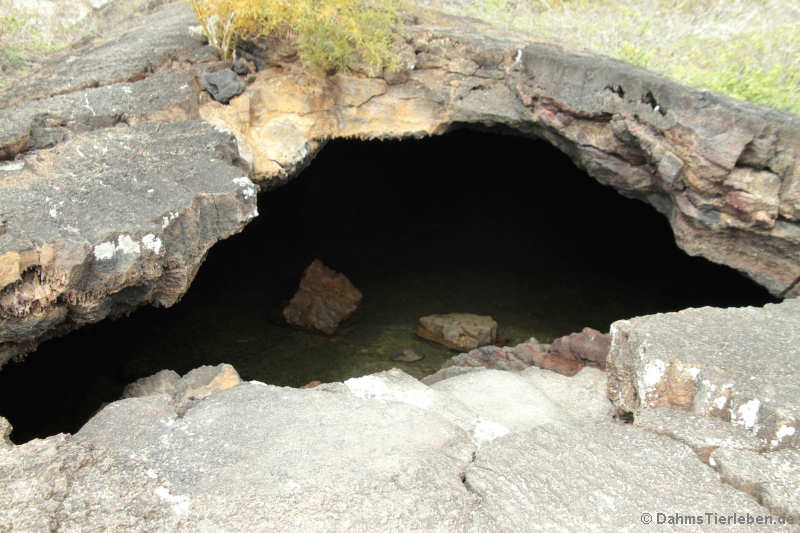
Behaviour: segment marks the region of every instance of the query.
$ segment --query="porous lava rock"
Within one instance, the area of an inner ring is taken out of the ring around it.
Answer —
[[[602,369],[606,368],[606,361],[611,341],[611,336],[591,328],[586,327],[580,332],[561,337],[553,341],[547,351],[550,354],[561,359],[582,361],[584,364]]]
[[[362,298],[362,294],[350,281],[344,274],[338,273],[327,267],[320,260],[315,259],[305,270],[301,279],[298,290],[282,312],[283,316],[287,323],[304,328],[319,331],[328,335],[334,335],[340,324],[352,316],[359,308]]]
[[[420,317],[416,332],[420,337],[456,350],[465,351],[474,349],[481,346],[491,345],[497,337],[497,322],[489,316],[466,313],[450,313],[446,314],[437,314]]]
[[[201,75],[230,67],[189,28],[197,23],[189,5],[148,1],[156,9],[105,29],[103,35],[42,61],[42,67],[0,91],[0,161],[0,189],[17,198],[32,194],[16,178],[35,167],[45,176],[47,165],[64,170],[47,193],[20,204],[0,198],[0,276],[4,281],[25,277],[26,283],[4,283],[0,314],[0,363],[34,350],[40,341],[111,315],[123,314],[140,305],[172,305],[186,291],[209,246],[240,229],[255,212],[255,190],[243,180],[251,178],[265,191],[296,177],[328,140],[338,138],[384,139],[443,134],[457,125],[501,126],[512,132],[549,141],[591,176],[625,196],[647,202],[666,217],[681,249],[742,271],[777,297],[800,296],[800,116],[685,87],[648,71],[621,62],[536,42],[535,37],[471,19],[412,7],[404,41],[397,43],[401,71],[374,76],[359,67],[320,78],[279,47],[252,43],[246,57],[258,65],[244,92],[223,105],[201,90]],[[128,192],[127,205],[116,208],[101,200],[84,203],[85,220],[104,219],[112,212],[125,217],[125,224],[110,224],[108,234],[87,239],[84,226],[70,222],[61,224],[59,243],[44,229],[48,215],[89,193],[59,184],[69,179],[78,151],[103,166],[95,181],[113,188],[114,174],[125,174],[129,160],[148,163],[141,169],[145,183],[158,174],[169,186],[184,187],[181,175],[196,176],[195,170],[170,173],[190,160],[204,161],[203,157],[162,134],[176,121],[191,121],[201,118],[237,138],[225,148],[202,145],[196,149],[239,170],[215,173],[229,181],[241,178],[245,216],[235,223],[217,209],[193,210],[221,193],[214,178],[206,189],[197,180],[176,205],[156,204],[163,211],[152,214],[148,189]],[[113,248],[136,250],[127,237],[161,238],[163,250],[173,249],[151,226],[178,213],[193,213],[194,227],[181,226],[184,242],[160,267],[137,259],[127,271],[143,275],[108,276],[94,267],[87,251],[98,245],[101,257]],[[153,122],[152,146],[89,156],[93,146],[108,146],[102,139],[140,127]],[[74,267],[69,281],[43,275],[50,260]],[[20,225],[26,206],[43,216]],[[36,304],[19,306],[36,292]],[[160,270],[159,290],[150,290]]]

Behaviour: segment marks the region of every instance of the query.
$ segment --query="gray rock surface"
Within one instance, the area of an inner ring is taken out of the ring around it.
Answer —
[[[133,17],[121,25],[112,27],[111,33],[104,38],[53,56],[22,83],[11,87],[0,94],[0,106],[5,107],[17,106],[32,100],[78,91],[89,88],[133,81],[145,78],[171,59],[203,46],[203,39],[189,32],[189,26],[197,23],[194,14],[187,4],[176,2],[143,17]]]
[[[81,443],[62,434],[43,440],[37,439],[13,448],[0,449],[0,488],[0,530],[5,532],[76,531],[128,531],[132,532],[175,531],[185,515],[181,500],[172,496],[161,475],[138,459],[119,455],[114,456],[109,451]],[[120,428],[121,434],[131,434],[129,426]]]
[[[401,524],[404,531],[432,532],[460,530],[466,515],[477,499],[463,488],[459,475],[471,458],[472,447],[465,432],[434,414],[401,403],[368,401],[350,395],[311,390],[284,389],[248,382],[204,399],[178,420],[156,410],[150,420],[153,427],[142,438],[115,430],[140,413],[140,402],[167,401],[163,396],[135,398],[111,404],[74,437],[76,441],[107,449],[117,458],[132,456],[163,480],[165,499],[171,503],[175,515],[186,512],[174,531],[391,531]]]
[[[6,229],[0,237],[0,364],[35,347],[43,339],[107,317],[128,313],[140,304],[171,305],[185,293],[210,245],[242,229],[245,223],[257,214],[255,187],[240,167],[234,139],[200,120],[107,128],[79,135],[50,149],[27,156],[20,168],[0,170],[0,197]]]
[[[797,517],[800,513],[800,451],[787,449],[761,454],[752,451],[722,447],[712,453],[710,459],[711,463],[719,472],[722,481],[749,494],[776,515]]]
[[[687,251],[739,269],[777,295],[800,295],[800,117],[692,90],[621,62],[567,52],[552,46],[530,43],[536,38],[466,19],[419,11],[408,28],[408,40],[398,44],[404,70],[382,79],[351,72],[329,76],[322,85],[287,54],[254,48],[249,56],[263,67],[248,80],[248,90],[224,106],[199,91],[201,74],[227,67],[189,28],[196,22],[189,6],[175,2],[120,25],[110,24],[107,32],[53,56],[36,72],[0,94],[0,158],[18,157],[27,150],[72,142],[87,131],[145,121],[171,121],[199,116],[235,134],[244,160],[243,171],[270,189],[297,175],[329,138],[393,138],[443,133],[454,124],[499,124],[550,141],[592,176],[628,196],[646,201],[668,217],[679,245]],[[41,314],[13,327],[14,349],[0,348],[0,361],[33,350],[41,337],[59,334],[66,321],[63,308],[47,307]],[[35,260],[28,249],[16,249],[25,259],[3,259],[0,278],[17,275],[16,269]],[[97,291],[92,305],[100,309],[120,307],[105,298],[121,298],[119,292]],[[137,283],[125,287],[128,308],[153,300],[130,295],[144,289]],[[0,165],[1,182],[23,162],[15,160]],[[0,239],[15,230],[5,222],[6,205],[0,217]],[[48,197],[55,202],[69,201],[67,188]],[[175,282],[174,294],[186,289],[189,283]],[[270,102],[270,113],[258,112],[263,102]],[[131,206],[148,200],[138,196]],[[17,321],[19,315],[0,310]]]
[[[223,69],[218,71],[203,73],[201,79],[203,88],[207,90],[216,101],[226,104],[234,97],[242,93],[245,88],[245,84],[233,70],[229,69]]]
[[[192,370],[182,377],[172,370],[162,370],[155,374],[140,379],[130,384],[124,389],[122,398],[129,398],[159,395],[168,395],[171,404],[181,415],[195,403],[220,390],[225,390],[240,384],[241,380],[236,370],[231,365],[223,363],[215,366],[205,365]]]
[[[651,408],[670,408],[721,418],[746,428],[759,437],[762,445],[771,448],[797,447],[800,440],[800,382],[795,378],[800,372],[800,298],[758,308],[689,309],[675,313],[659,314],[615,322],[611,327],[612,345],[608,360],[609,396],[618,408],[635,413]]]
[[[607,422],[613,418],[613,408],[606,395],[607,385],[607,377],[606,373],[595,368],[585,367],[575,375],[570,377],[535,367],[530,367],[520,373],[520,376],[543,392],[550,399],[575,418],[584,423]]]
[[[578,423],[571,415],[530,382],[513,373],[496,370],[484,370],[479,372],[465,373],[434,384],[430,387],[437,392],[446,393],[462,403],[484,420],[490,421],[503,433],[523,431],[547,423]]]
[[[602,397],[602,372],[586,368],[573,379],[532,368],[523,374],[481,369],[441,381],[433,389],[396,369],[335,384],[322,384],[312,389],[279,388],[256,382],[242,383],[226,389],[211,388],[179,414],[174,404],[176,374],[160,373],[131,387],[147,395],[114,401],[96,414],[75,436],[59,435],[17,446],[0,444],[0,526],[3,531],[51,531],[322,532],[649,531],[653,529],[682,532],[687,526],[642,524],[643,512],[665,521],[677,515],[708,518],[703,513],[768,515],[771,510],[792,509],[794,478],[783,476],[797,466],[797,458],[782,451],[770,454],[769,486],[759,493],[770,509],[759,506],[728,473],[733,468],[742,478],[745,464],[719,454],[715,465],[732,484],[720,483],[718,474],[682,443],[635,426],[609,422],[609,417],[588,417],[579,403]],[[198,386],[234,369],[222,365],[197,369],[180,378]],[[712,524],[702,530],[727,531],[729,527]],[[770,531],[789,531],[772,525]]]
[[[492,317],[467,313],[450,313],[430,315],[420,317],[416,333],[423,338],[443,345],[449,348],[464,351],[472,350],[478,347],[493,344],[497,336],[497,324]]]
[[[196,83],[193,77],[183,71],[167,71],[133,83],[120,83],[108,86],[87,89],[33,101],[17,107],[0,110],[0,160],[26,150],[50,147],[79,133],[123,123],[131,125],[140,122],[151,122],[167,120],[182,120],[198,118],[198,104]]]
[[[430,386],[440,381],[462,374],[475,371],[480,371],[480,367],[452,366],[443,368],[434,373],[424,377],[420,381],[424,384]]]
[[[520,433],[514,433],[498,439],[481,448],[465,475],[465,487],[480,497],[480,504],[472,513],[466,531],[478,533],[493,531],[528,533],[535,532],[576,531],[606,533],[612,531],[730,531],[730,525],[708,523],[705,513],[768,515],[769,511],[755,502],[747,495],[719,482],[717,474],[699,460],[689,448],[673,440],[622,424],[601,424],[588,427],[545,425]],[[693,518],[702,517],[706,522],[673,525],[666,521],[676,515]],[[754,526],[747,531],[791,531],[790,527],[771,526],[759,528]]]

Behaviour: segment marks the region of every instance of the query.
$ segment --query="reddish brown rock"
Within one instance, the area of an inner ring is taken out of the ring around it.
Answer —
[[[529,343],[524,343],[515,347],[513,351],[519,359],[528,362],[528,366],[537,366],[541,368],[550,370],[568,376],[574,375],[582,369],[585,365],[584,361],[570,353],[555,353],[538,351],[534,345]]]
[[[534,337],[529,340],[512,348],[493,346],[484,346],[453,357],[445,365],[450,366],[481,367],[511,371],[520,371],[531,366],[536,366],[570,376],[574,375],[583,368],[584,362],[579,358],[569,355],[564,357],[546,352],[541,345]]]
[[[283,318],[290,324],[323,332],[329,335],[333,335],[340,324],[355,313],[362,301],[362,294],[344,275],[336,272],[327,267],[320,261],[315,259],[305,270],[297,292],[282,312]]]
[[[590,366],[605,369],[607,356],[610,348],[611,340],[609,335],[587,327],[579,333],[574,333],[555,340],[548,349],[548,353],[556,357],[568,360],[579,360]]]

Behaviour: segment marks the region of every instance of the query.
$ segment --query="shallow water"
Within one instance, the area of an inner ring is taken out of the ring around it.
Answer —
[[[564,156],[544,143],[487,133],[459,132],[438,139],[398,142],[335,141],[325,148],[306,171],[289,185],[259,197],[260,216],[243,233],[215,246],[183,301],[170,309],[142,309],[127,319],[91,326],[44,344],[22,364],[9,364],[0,373],[0,414],[12,421],[16,443],[61,431],[74,432],[104,402],[117,400],[125,384],[167,367],[182,373],[202,364],[232,363],[244,378],[298,387],[312,380],[337,381],[397,366],[418,378],[436,371],[454,352],[414,337],[417,318],[430,313],[467,312],[492,315],[512,345],[533,336],[545,341],[589,326],[606,331],[616,319],[701,305],[759,305],[772,300],[766,292],[732,270],[684,254],[674,245],[666,219],[644,204],[624,198],[575,169]],[[315,258],[348,276],[364,295],[363,309],[334,338],[279,325],[270,318],[293,293],[303,269]],[[415,363],[394,362],[390,358],[409,348],[425,356]]]

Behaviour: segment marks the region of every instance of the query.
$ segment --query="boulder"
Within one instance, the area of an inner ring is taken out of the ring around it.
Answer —
[[[548,352],[536,339],[532,339],[513,347],[483,346],[462,354],[454,356],[446,362],[444,366],[480,367],[514,371],[521,371],[533,365],[569,376],[576,374],[584,366],[584,362],[577,356],[568,352],[562,356]]]
[[[179,413],[185,412],[193,403],[203,399],[216,391],[225,390],[241,383],[241,379],[233,366],[224,363],[216,366],[205,365],[194,369],[187,373],[182,377],[172,370],[163,370],[150,376],[142,378],[127,386],[123,392],[122,398],[129,398],[159,395],[165,395],[170,398],[170,402]]]
[[[202,86],[210,93],[213,99],[226,105],[233,97],[237,96],[243,92],[245,88],[245,84],[233,70],[229,69],[223,69],[218,71],[203,73],[201,77]]]
[[[791,299],[778,304],[768,304],[761,308],[752,307],[723,309],[707,307],[617,321],[611,325],[612,340],[608,360],[608,394],[618,409],[636,414],[645,409],[668,408],[728,420],[751,431],[763,446],[773,449],[798,446],[800,442],[800,384],[796,378],[800,371],[800,299]]]
[[[424,355],[417,350],[409,349],[403,349],[400,353],[395,355],[391,357],[391,360],[401,362],[405,362],[409,363],[418,361],[423,359]]]
[[[428,340],[441,344],[449,348],[462,351],[467,351],[494,343],[497,335],[497,324],[492,317],[465,313],[452,313],[430,315],[421,317],[416,331],[417,335]]]
[[[579,333],[575,333],[555,339],[547,351],[551,355],[569,361],[579,360],[588,365],[602,369],[606,368],[606,361],[611,341],[611,336],[587,327]]]
[[[320,260],[314,260],[304,271],[298,290],[282,312],[284,318],[289,324],[322,332],[329,335],[333,335],[341,323],[351,317],[359,308],[362,298],[361,292],[342,274],[334,271],[327,267]]]

